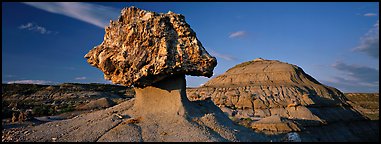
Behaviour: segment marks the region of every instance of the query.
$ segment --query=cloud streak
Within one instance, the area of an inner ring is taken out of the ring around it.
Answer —
[[[370,17],[377,16],[377,14],[373,13],[367,13],[362,16]]]
[[[52,13],[64,15],[78,20],[94,25],[98,27],[103,28],[108,25],[110,19],[116,19],[119,14],[120,10],[112,7],[110,7],[99,5],[81,2],[24,2],[24,4]]]
[[[213,50],[209,50],[209,52],[211,55],[216,57],[219,58],[229,61],[233,61],[238,59],[237,58],[233,56],[225,54],[222,54],[217,52]]]
[[[374,58],[379,59],[379,21],[377,21],[377,22],[364,36],[360,38],[360,45],[354,48],[353,50],[356,51],[362,52]]]
[[[332,67],[344,73],[343,75],[335,77],[329,80],[323,82],[325,83],[332,86],[340,88],[347,91],[348,92],[360,92],[379,91],[379,70],[377,69],[364,66],[353,65],[349,65],[339,61],[333,64]],[[353,90],[351,91],[348,90]]]
[[[229,36],[229,38],[234,38],[243,37],[247,35],[248,34],[244,31],[238,31],[231,33]]]
[[[354,78],[352,79],[359,82],[370,83],[378,83],[379,75],[379,70],[372,68],[364,66],[350,65],[340,62],[336,62],[336,63],[332,65],[332,67],[340,71],[342,71],[346,73],[349,77]]]
[[[19,26],[18,28],[22,30],[26,30],[38,32],[42,34],[49,34],[53,33],[53,31],[47,30],[45,27],[41,26],[38,25],[31,22],[28,23],[24,25]]]
[[[15,83],[24,84],[54,84],[54,82],[42,80],[17,80],[15,81],[9,81],[6,83],[11,84]]]
[[[342,82],[343,79],[339,77],[334,77],[336,78],[326,81],[322,80],[321,82],[326,85],[337,88],[342,91],[346,93],[347,92],[366,92],[364,93],[373,92],[379,92],[379,88],[374,86],[363,86],[355,85],[357,84],[352,82],[354,81],[350,81],[350,83],[346,83]]]

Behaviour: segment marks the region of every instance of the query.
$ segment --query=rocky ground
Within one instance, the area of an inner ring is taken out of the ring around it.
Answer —
[[[78,115],[102,109],[116,105],[132,98],[135,94],[133,90],[122,86],[102,84],[83,84],[65,83],[58,85],[47,85],[25,84],[2,84],[2,141],[17,141],[17,139],[11,139],[14,134],[27,127],[33,127],[33,126],[48,122],[72,118]],[[22,112],[25,120],[20,120],[19,116]],[[14,122],[11,121],[13,117]]]
[[[186,122],[176,118],[172,119],[168,119],[165,117],[154,119],[143,117],[130,117],[132,113],[129,109],[133,106],[133,99],[110,108],[80,115],[71,119],[50,122],[42,125],[16,128],[4,132],[3,141],[25,141],[44,142],[67,141],[148,141],[232,141],[228,139],[229,135],[219,137],[214,133],[210,133],[210,131],[218,131],[207,128],[202,132],[196,130],[198,126],[194,124]],[[229,137],[236,137],[233,135],[248,135],[252,134],[252,139],[250,140],[250,136],[245,138],[250,141],[263,141],[264,137],[262,135],[262,139],[258,139],[258,134],[246,131],[248,129],[241,128],[237,125],[234,134]],[[208,115],[199,120],[202,122],[208,123],[212,127],[218,123],[213,123],[215,120],[207,118],[213,118],[214,116]],[[160,127],[154,124],[158,122],[161,123]],[[190,128],[192,127],[195,129],[181,129],[184,128]],[[190,136],[194,139],[189,139]]]
[[[64,113],[76,110],[88,110],[112,106],[121,102],[134,96],[134,91],[123,86],[100,84],[75,84],[65,83],[58,85],[46,85],[24,84],[2,84],[2,110],[3,118],[11,118],[13,113],[19,114],[21,112],[30,112],[30,115],[35,116],[58,115],[56,114]]]
[[[2,84],[2,141],[42,141],[48,142],[55,141],[274,141],[286,141],[284,137],[296,137],[295,141],[324,142],[328,141],[351,142],[379,142],[379,94],[353,93],[344,94],[337,89],[323,85],[304,72],[297,66],[277,61],[257,59],[256,60],[240,64],[230,69],[225,73],[210,80],[203,87],[186,89],[185,96],[185,81],[180,80],[181,84],[176,84],[173,78],[166,84],[161,84],[157,86],[169,90],[159,90],[155,88],[131,88],[114,85],[88,84],[36,85],[14,84]],[[171,85],[178,86],[179,91],[175,92]],[[140,99],[136,99],[140,95]]]
[[[184,100],[186,96],[183,90],[179,91],[171,90],[171,92],[148,87],[143,93],[148,92],[147,98],[152,102],[157,104],[151,105],[145,101],[142,103],[136,100],[143,100],[135,98],[125,101],[115,106],[91,112],[81,114],[69,119],[64,119],[60,116],[40,117],[35,117],[27,122],[13,123],[11,127],[3,128],[3,141],[21,141],[47,142],[66,141],[162,141],[267,141],[268,139],[263,135],[254,132],[229,120],[227,116],[210,101],[203,101],[191,102]],[[162,98],[170,96],[171,101],[173,98],[174,106],[167,103],[162,103]],[[178,109],[184,109],[183,113],[179,113]],[[161,95],[161,93],[169,93],[169,95]],[[178,97],[181,92],[182,98]],[[179,86],[175,83],[174,86]],[[153,96],[158,98],[151,98]]]
[[[346,141],[373,141],[379,141],[379,139],[373,132],[378,131],[378,115],[379,109],[378,98],[378,93],[348,93],[344,95],[349,99],[349,103],[370,119],[369,121],[353,121],[345,123],[335,123],[328,125],[305,128],[291,123],[287,119],[275,118],[265,120],[253,119],[258,121],[257,127],[271,127],[277,125],[276,127],[280,127],[287,132],[292,131],[297,132],[303,141],[337,141],[337,139],[346,139]],[[45,123],[52,123],[48,125],[53,125],[59,121],[63,122],[76,117],[81,114],[88,115],[90,119],[96,116],[89,113],[101,110],[106,111],[107,106],[85,110],[75,110],[53,115],[34,115],[33,118],[24,122],[19,122],[11,123],[11,118],[3,117],[2,122],[2,142],[14,142],[24,140],[19,137],[30,135],[31,134],[30,130],[36,126]],[[38,97],[36,93],[43,94],[43,92],[37,92],[40,90],[44,91],[49,86],[33,85],[3,85],[2,103],[6,103],[16,99],[14,94],[17,93],[23,95],[20,102],[30,96]],[[74,95],[82,93],[85,91],[96,91],[102,89],[116,92],[118,87],[113,85],[99,85],[104,88],[95,88],[95,86],[85,85],[87,84],[81,85],[83,89],[75,91],[72,89],[77,89],[78,84],[70,84],[71,88],[67,83],[66,86],[61,88],[62,97],[70,93]],[[109,93],[100,98],[84,97],[82,97],[82,104],[78,102],[78,106],[93,105],[97,100],[100,101],[100,105],[104,105],[105,98],[113,94]],[[253,121],[248,119],[232,117],[231,115],[226,115],[239,125],[248,126],[248,122]],[[127,101],[134,96],[134,92],[119,89],[120,95],[125,98],[123,101]],[[280,132],[277,134],[268,134],[267,136],[274,141],[280,141],[288,133]],[[111,111],[109,118],[118,119],[120,115],[125,120],[131,121],[131,123],[138,122],[122,115]],[[38,102],[41,104],[51,104],[47,98],[46,100],[38,99],[34,102]],[[67,103],[73,100],[70,99],[61,98],[62,103]],[[122,101],[118,101],[118,98],[108,98],[115,101],[115,104],[122,103]],[[2,110],[11,110],[13,109],[4,104]],[[129,106],[131,102],[125,102],[125,107]],[[53,139],[50,141],[62,141],[57,139]],[[86,123],[78,123],[77,126],[85,124]],[[136,129],[136,127],[132,125],[131,129]],[[161,133],[165,136],[168,132]],[[312,137],[311,132],[316,135]],[[12,89],[12,92],[11,92],[6,89]],[[68,92],[70,88],[73,92]],[[51,86],[58,88],[59,86]],[[18,106],[23,106],[19,103]],[[225,108],[219,107],[223,110]],[[287,123],[280,123],[283,121]],[[110,108],[114,110],[116,108]]]
[[[350,100],[350,104],[357,110],[363,114],[365,116],[371,120],[379,120],[379,93],[345,93],[346,97]]]

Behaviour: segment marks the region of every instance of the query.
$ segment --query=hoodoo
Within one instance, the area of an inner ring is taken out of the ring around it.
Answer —
[[[184,16],[170,12],[166,14],[152,12],[139,9],[135,7],[131,7],[122,10],[122,14],[117,21],[111,21],[110,26],[106,28],[106,32],[104,42],[93,49],[85,56],[90,64],[98,68],[104,72],[105,78],[117,83],[127,86],[135,86],[136,97],[133,107],[128,110],[129,116],[141,118],[142,140],[147,141],[191,141],[248,141],[249,139],[241,137],[233,129],[242,129],[235,126],[216,106],[211,103],[199,102],[190,102],[186,95],[186,86],[185,75],[202,76],[212,77],[213,70],[217,63],[216,59],[207,52],[197,38],[195,33],[186,22]],[[159,130],[171,135],[160,135]],[[183,134],[191,131],[193,134]],[[256,141],[255,136],[250,139]],[[259,141],[263,140],[257,136]],[[208,131],[214,131],[212,134]]]
[[[216,59],[207,52],[197,38],[195,33],[186,22],[184,16],[170,12],[165,14],[147,11],[134,7],[122,9],[121,16],[115,21],[110,21],[110,25],[106,29],[104,40],[100,45],[95,47],[86,54],[87,62],[98,68],[104,73],[104,77],[114,83],[134,87],[136,94],[135,98],[110,108],[82,115],[68,120],[53,122],[37,126],[25,141],[147,141],[271,141],[264,136],[242,126],[236,125],[216,106],[210,100],[190,102],[186,95],[186,84],[185,75],[202,76],[212,77],[213,70],[217,63]]]

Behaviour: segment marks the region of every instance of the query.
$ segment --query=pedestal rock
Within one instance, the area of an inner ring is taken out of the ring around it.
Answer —
[[[101,70],[106,78],[117,84],[128,86],[134,86],[136,93],[136,98],[107,109],[81,115],[72,119],[44,124],[33,128],[31,134],[25,138],[25,141],[141,141],[260,141],[271,141],[264,136],[244,127],[235,124],[210,100],[190,102],[186,95],[186,86],[185,75],[204,76],[211,77],[217,62],[215,58],[209,55],[197,38],[195,33],[185,21],[184,16],[170,12],[166,14],[152,12],[139,9],[135,7],[130,7],[122,10],[121,15],[117,21],[110,21],[110,26],[107,27],[103,43],[86,53],[87,62]]]

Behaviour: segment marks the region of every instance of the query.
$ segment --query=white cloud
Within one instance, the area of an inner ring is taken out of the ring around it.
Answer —
[[[9,81],[6,83],[11,84],[15,83],[24,84],[54,84],[54,82],[42,80],[17,80],[15,81]]]
[[[115,19],[120,14],[120,10],[112,7],[110,7],[99,5],[81,2],[25,2],[23,3],[34,7],[40,9],[44,10],[48,12],[64,15],[79,20],[92,24],[101,28],[104,28],[109,23],[110,19]]]
[[[376,16],[378,15],[374,13],[373,13],[367,13],[362,16],[365,16],[369,17]]]
[[[75,80],[83,80],[87,79],[87,77],[76,77]]]
[[[38,25],[31,22],[28,23],[24,25],[19,26],[19,29],[25,30],[23,29],[28,30],[38,32],[42,34],[49,34],[53,33],[53,31],[47,30],[45,27],[41,26]]]
[[[229,35],[229,39],[230,38],[242,37],[246,35],[246,32],[244,31],[236,31],[238,32],[234,32]]]
[[[232,61],[238,59],[235,57],[230,55],[224,54],[222,54],[211,49],[209,49],[209,51],[210,55],[214,56],[218,58],[221,58],[228,61]]]
[[[379,21],[377,21],[374,25],[364,36],[360,38],[360,45],[356,47],[352,50],[357,51],[363,52],[370,56],[378,59],[379,57]]]

